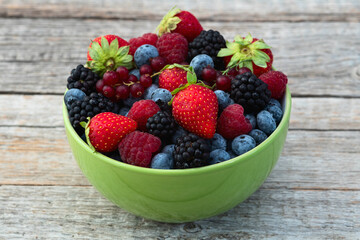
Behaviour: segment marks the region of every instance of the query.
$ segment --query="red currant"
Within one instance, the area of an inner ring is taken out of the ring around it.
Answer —
[[[128,79],[129,75],[129,71],[126,67],[122,66],[121,66],[117,68],[116,71],[118,73],[120,81],[123,82],[127,79]]]
[[[149,74],[150,76],[153,72],[153,70],[150,65],[146,64],[145,64],[141,66],[139,70],[141,76],[142,75]]]
[[[143,86],[139,83],[134,83],[134,84],[130,86],[130,91],[132,96],[136,98],[138,98],[142,96],[145,90]]]
[[[231,68],[227,73],[227,75],[231,77],[236,77],[234,76],[238,75],[238,72],[235,67],[233,68]]]
[[[98,80],[96,83],[96,91],[100,93],[102,93],[102,90],[104,86],[103,80]]]
[[[152,68],[155,72],[159,72],[166,64],[166,59],[160,56],[153,58],[150,60],[150,63]]]
[[[218,76],[216,80],[216,86],[218,90],[229,91],[230,91],[231,87],[231,81],[230,77],[223,75],[219,76]]]
[[[249,68],[245,67],[240,67],[242,68],[238,69],[238,75],[241,74],[248,72],[252,72],[251,71]]]
[[[106,85],[105,85],[102,90],[104,96],[108,98],[112,98],[115,94],[115,89],[113,87]]]
[[[124,85],[119,85],[121,86],[117,86],[115,90],[115,92],[116,90],[115,97],[117,100],[124,99],[128,98],[130,93],[130,90],[128,86]]]
[[[202,74],[201,75],[203,80],[207,82],[211,83],[216,81],[217,73],[215,69],[210,66],[205,67],[202,71]]]
[[[103,75],[103,79],[104,85],[113,86],[119,82],[119,74],[117,72],[113,71],[108,71]]]
[[[141,75],[140,80],[140,84],[145,88],[150,87],[152,83],[152,77],[151,79],[150,75],[146,74],[145,75]]]

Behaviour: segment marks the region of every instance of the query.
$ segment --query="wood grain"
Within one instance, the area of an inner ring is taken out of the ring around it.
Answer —
[[[48,93],[63,94],[69,72],[79,63],[85,63],[87,47],[91,39],[103,34],[116,33],[126,39],[137,36],[142,33],[155,30],[158,21],[132,20],[99,20],[67,19],[1,19],[0,30],[0,45],[6,46],[0,49],[1,92],[10,93]],[[298,23],[278,22],[269,22],[263,23],[245,22],[239,23],[231,22],[225,23],[204,21],[203,24],[206,29],[210,28],[219,30],[227,39],[231,39],[237,34],[245,34],[249,31],[255,36],[264,38],[269,45],[273,46],[273,52],[275,57],[274,66],[288,75],[290,88],[295,96],[331,96],[360,97],[360,58],[357,53],[360,52],[360,44],[358,44],[360,23],[322,22],[302,22]]]
[[[295,98],[293,100],[292,111],[290,121],[290,129],[328,130],[360,130],[360,99],[356,98]],[[0,95],[0,126],[21,126],[54,127],[63,127],[62,106],[62,95],[23,95],[9,94],[7,95]],[[9,106],[8,102],[16,104]]]
[[[310,0],[293,2],[283,1],[267,1],[263,0],[254,2],[244,1],[233,1],[229,0],[221,1],[212,0],[208,1],[203,0],[199,1],[185,0],[180,2],[174,1],[159,0],[155,3],[152,1],[137,1],[125,0],[119,1],[111,0],[97,1],[93,0],[89,1],[82,0],[70,1],[57,1],[35,0],[28,1],[22,0],[2,0],[0,3],[0,17],[20,17],[65,18],[128,19],[161,19],[171,7],[176,5],[180,8],[192,12],[195,16],[201,20],[220,21],[329,21],[358,21],[360,18],[360,5],[358,1],[328,1],[322,0],[312,1]]]
[[[360,191],[360,185],[358,178],[360,173],[359,148],[360,143],[359,132],[339,131],[328,131],[324,132],[310,131],[294,131],[290,130],[287,139],[283,152],[275,168],[262,187],[269,189],[279,188],[298,189],[329,189],[354,190]],[[2,157],[0,164],[0,184],[33,185],[90,185],[83,175],[72,156],[63,128],[38,128],[16,127],[0,128],[0,153]]]
[[[259,239],[359,239],[360,220],[360,211],[359,207],[360,197],[359,192],[345,191],[303,191],[260,189],[247,200],[233,209],[221,215],[192,223],[180,224],[164,224],[136,217],[117,207],[102,197],[92,187],[10,186],[0,186],[0,205],[3,210],[3,217],[0,221],[0,238],[9,239],[19,238],[24,239],[55,239],[86,238],[98,239],[127,239]]]

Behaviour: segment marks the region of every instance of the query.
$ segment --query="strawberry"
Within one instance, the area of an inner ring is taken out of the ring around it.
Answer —
[[[121,140],[128,134],[136,130],[137,124],[134,120],[111,112],[104,112],[97,115],[90,119],[85,128],[86,137],[89,144],[95,150],[99,152],[111,152],[117,149],[117,147]]]
[[[204,138],[209,139],[213,138],[216,130],[218,107],[218,103],[216,94],[210,89],[202,85],[188,83],[188,84],[174,91],[175,96],[174,97],[172,103],[173,108],[172,109],[173,116],[176,121],[180,125],[185,129],[199,136]]]
[[[184,36],[188,41],[188,42],[192,42],[201,32],[203,28],[196,17],[188,11],[183,11],[174,7],[165,15],[157,28],[160,37],[165,33],[178,33]]]
[[[124,66],[130,70],[133,66],[133,57],[127,53],[129,53],[129,43],[123,39],[115,35],[107,35],[95,38],[90,44],[88,50],[88,59],[87,66],[91,69],[96,73],[102,77],[106,71],[114,71],[120,66]]]
[[[167,65],[162,71],[159,76],[159,87],[162,88],[169,90],[171,92],[180,86],[187,83],[187,74],[190,70],[182,65],[176,64],[172,64],[174,65]]]
[[[234,42],[227,42],[226,44],[227,48],[224,48],[219,51],[218,57],[224,57],[225,65],[227,65],[227,68],[232,68],[236,66],[239,68],[244,67],[248,68],[258,77],[262,74],[267,72],[271,70],[273,61],[273,56],[269,46],[262,40],[255,38],[254,39],[249,33],[248,36],[244,38],[240,36],[236,36]]]

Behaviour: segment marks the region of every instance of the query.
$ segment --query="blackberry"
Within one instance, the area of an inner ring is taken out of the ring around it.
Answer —
[[[173,152],[174,160],[174,168],[180,169],[191,168],[199,167],[208,165],[209,160],[210,156],[211,147],[208,141],[194,134],[190,133],[178,138],[175,147],[174,154]]]
[[[83,100],[81,101],[76,101],[71,104],[69,111],[69,115],[70,121],[73,127],[77,130],[81,127],[79,123],[83,121],[87,122],[87,117],[94,117],[96,114],[104,112],[113,112],[115,108],[116,105],[100,93],[93,92],[89,96],[85,96]]]
[[[246,113],[256,113],[264,109],[267,104],[270,100],[271,93],[267,86],[267,84],[260,80],[255,75],[250,72],[245,73],[237,76],[232,80],[231,85],[231,93],[230,95],[234,102],[240,104],[244,109]]]
[[[88,95],[91,95],[89,94],[95,91],[96,82],[101,79],[100,78],[97,74],[93,72],[89,69],[80,64],[76,68],[71,71],[71,75],[68,77],[67,82],[67,88],[69,89],[76,88],[81,90]]]
[[[161,100],[157,100],[156,103],[160,108],[162,111],[166,111],[170,113],[171,114],[172,109],[170,105],[168,103]]]
[[[226,67],[224,63],[223,58],[216,57],[221,48],[226,48],[226,42],[224,38],[218,31],[210,30],[207,31],[203,30],[190,44],[189,42],[188,58],[188,62],[192,62],[190,61],[196,56],[200,54],[204,54],[208,55],[213,59],[215,68],[218,70],[222,70]]]
[[[161,110],[147,120],[146,127],[149,133],[154,135],[158,137],[164,142],[168,142],[172,135],[175,133],[176,129],[176,123],[170,112]]]

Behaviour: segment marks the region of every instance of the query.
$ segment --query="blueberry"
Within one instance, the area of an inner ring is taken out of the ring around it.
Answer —
[[[263,141],[267,139],[267,135],[262,131],[258,129],[254,129],[250,131],[249,135],[254,138],[254,139],[256,143],[256,145],[258,145],[263,142]]]
[[[280,108],[281,109],[282,109],[281,105],[279,101],[273,98],[271,98],[268,104],[269,105],[274,105]]]
[[[169,144],[171,145],[166,145],[162,150],[161,152],[164,153],[166,153],[172,156],[175,149],[175,144]]]
[[[269,136],[276,128],[276,123],[272,115],[272,114],[265,110],[262,111],[257,114],[257,125],[259,129]]]
[[[151,99],[156,102],[158,100],[160,100],[166,103],[170,101],[172,97],[172,96],[171,92],[166,89],[160,88],[158,88],[153,91],[151,95]]]
[[[154,84],[151,85],[151,86],[145,89],[144,95],[144,99],[151,99],[151,96],[154,91],[154,90],[158,89],[158,85]]]
[[[212,58],[209,56],[205,54],[201,54],[196,56],[191,60],[190,65],[191,66],[192,66],[198,78],[201,78],[201,74],[203,69],[209,65],[212,67],[214,67],[214,63]]]
[[[247,135],[243,134],[245,135],[241,135],[235,138],[232,143],[232,150],[233,150],[235,154],[240,155],[247,152],[252,149],[256,146],[256,142],[251,136]]]
[[[133,75],[137,77],[138,81],[140,78],[140,73],[139,69],[134,69],[130,71],[129,74],[129,75]]]
[[[221,149],[217,149],[210,152],[210,160],[209,164],[214,164],[222,162],[230,159],[231,158],[229,154],[224,150]]]
[[[267,105],[265,109],[266,110],[271,113],[274,119],[277,124],[281,121],[283,115],[283,111],[276,105]]]
[[[69,89],[65,94],[64,99],[66,105],[69,110],[71,105],[71,104],[77,100],[82,101],[86,95],[84,92],[79,89],[75,88],[71,88],[73,89]]]
[[[234,101],[230,98],[230,94],[225,92],[221,90],[217,90],[213,92],[216,94],[218,102],[220,109],[224,109],[228,106],[234,103]]]
[[[122,159],[121,158],[118,150],[108,153],[105,153],[106,157],[107,155],[108,157],[118,161],[122,162]]]
[[[135,52],[134,57],[135,63],[139,69],[142,65],[146,64],[150,64],[150,58],[154,58],[159,56],[159,54],[157,48],[152,45],[147,44],[140,46]]]
[[[126,107],[122,107],[119,112],[119,115],[126,116],[127,116],[128,112],[129,112],[130,108]]]
[[[252,129],[255,129],[256,127],[256,117],[252,114],[246,114],[245,116],[250,122],[252,126]]]
[[[235,154],[232,150],[228,150],[227,153],[229,154],[230,158],[231,159],[236,157],[239,156]]]
[[[151,162],[151,168],[160,169],[171,169],[173,166],[173,159],[169,154],[165,153],[157,153],[153,158]]]
[[[178,129],[172,137],[171,140],[171,142],[175,144],[177,139],[178,138],[186,134],[187,134],[187,132],[184,128],[180,127],[178,127]]]
[[[227,144],[226,140],[219,134],[217,133],[215,133],[213,138],[211,140],[211,147],[212,151],[218,149],[226,150]]]
[[[133,104],[137,101],[141,100],[141,98],[138,98],[130,97],[128,98],[123,101],[124,105],[125,106],[131,108]]]

